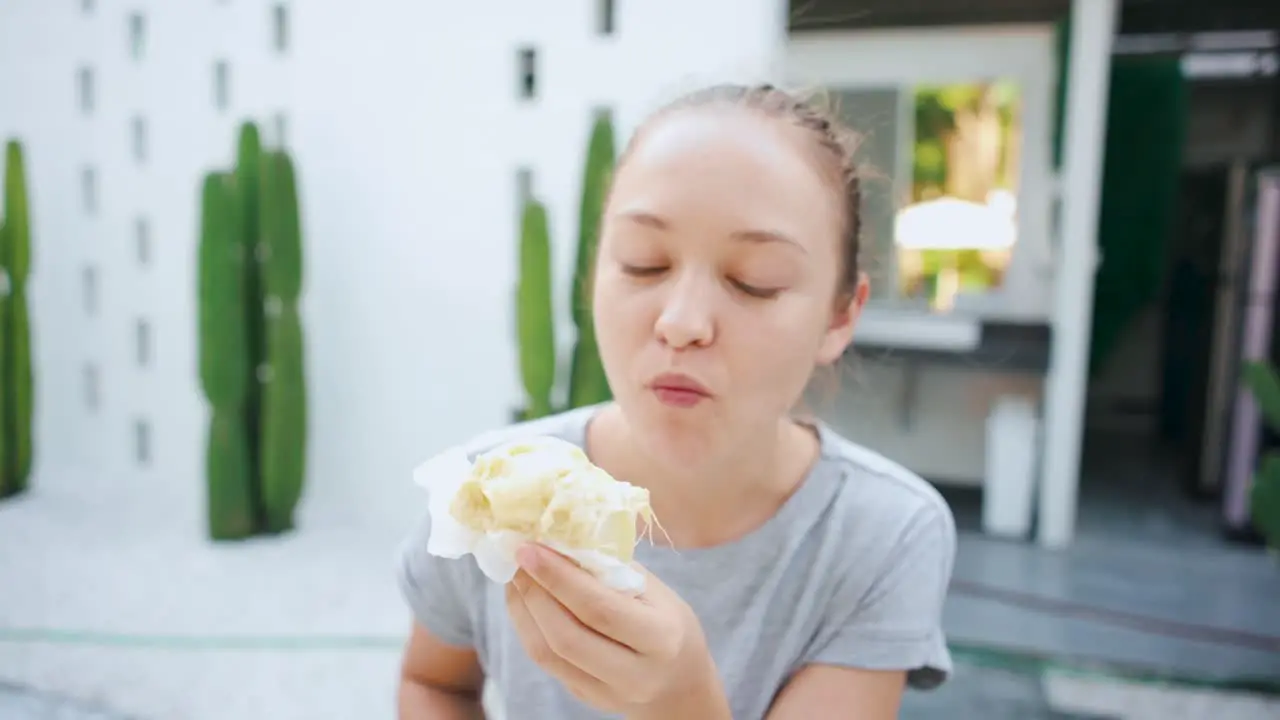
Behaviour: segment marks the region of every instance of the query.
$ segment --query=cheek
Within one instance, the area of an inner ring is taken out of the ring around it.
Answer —
[[[621,278],[607,270],[602,269],[598,272],[594,285],[592,298],[594,326],[602,358],[608,366],[614,357],[624,357],[625,352],[646,338],[651,331],[652,321],[647,319],[648,313],[635,292],[627,292],[624,286],[625,278]]]
[[[789,299],[780,301],[766,311],[752,312],[740,318],[734,335],[741,350],[734,353],[741,365],[739,374],[749,382],[776,389],[779,394],[791,394],[803,388],[814,368],[825,325],[812,321],[819,309],[803,299]]]

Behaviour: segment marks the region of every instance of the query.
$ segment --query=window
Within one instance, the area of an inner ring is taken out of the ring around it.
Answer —
[[[287,51],[288,45],[288,9],[285,3],[278,3],[272,8],[273,26],[273,34],[274,48],[278,53],[283,54]]]
[[[78,103],[83,114],[88,115],[92,113],[94,102],[93,72],[91,68],[86,66],[79,68],[77,75],[77,81]]]
[[[92,215],[96,214],[97,208],[97,181],[96,170],[91,166],[85,166],[81,172],[81,181],[82,203],[84,210],[87,215]]]
[[[82,271],[82,297],[86,314],[92,316],[96,314],[98,293],[98,278],[96,269],[92,266],[86,266]]]
[[[537,86],[536,49],[525,47],[518,50],[518,94],[521,99],[531,99],[536,96]]]
[[[132,149],[135,160],[140,164],[145,163],[147,158],[147,126],[145,118],[137,116],[132,119]]]
[[[135,221],[135,239],[137,260],[140,266],[144,266],[149,265],[151,253],[150,242],[150,224],[146,217],[140,216]]]
[[[136,358],[137,362],[140,367],[146,367],[150,364],[151,346],[151,328],[147,320],[140,318],[136,321],[135,330]]]
[[[146,466],[150,464],[151,456],[151,437],[150,426],[146,419],[142,418],[138,418],[135,422],[134,427],[134,436],[135,456],[137,463],[141,466]]]
[[[141,60],[144,53],[145,31],[145,19],[141,12],[135,12],[130,14],[128,21],[129,47],[132,58],[136,60]]]
[[[98,369],[93,363],[89,363],[84,367],[83,374],[83,381],[84,397],[86,406],[91,412],[97,410],[100,405],[100,386]]]
[[[596,30],[599,35],[608,36],[615,34],[615,13],[616,9],[614,0],[596,0]]]
[[[226,110],[229,104],[229,68],[226,61],[219,61],[215,63],[214,72],[214,104],[216,109],[221,110]]]
[[[791,83],[828,87],[838,115],[860,135],[855,160],[869,171],[862,174],[862,252],[871,281],[872,307],[984,318],[1044,319],[1050,306],[1053,285],[1041,276],[1049,255],[1053,36],[1049,29],[1019,31],[905,31],[888,34],[868,32],[862,43],[837,43],[823,39],[806,40],[790,49]]]

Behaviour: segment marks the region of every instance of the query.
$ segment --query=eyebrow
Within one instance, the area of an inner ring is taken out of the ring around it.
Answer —
[[[792,246],[804,252],[808,252],[801,243],[783,232],[772,230],[753,229],[736,231],[731,235],[734,239],[748,242],[764,244],[773,243],[780,243]],[[666,231],[670,229],[670,223],[664,218],[642,210],[630,210],[619,213],[620,217],[644,226],[661,231]]]

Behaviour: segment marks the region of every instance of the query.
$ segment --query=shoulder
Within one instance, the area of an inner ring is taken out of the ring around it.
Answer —
[[[904,533],[925,531],[954,548],[956,532],[953,513],[945,500],[934,486],[909,469],[877,452],[851,441],[828,426],[822,425],[820,429],[822,440],[822,462],[835,469],[842,479],[834,494],[831,521],[840,524],[855,524],[864,528],[869,524],[881,532],[895,528]]]
[[[826,604],[821,627],[805,661],[851,667],[907,670],[910,685],[928,688],[941,683],[950,672],[951,662],[942,628],[942,611],[954,568],[957,540],[953,515],[944,498],[931,484],[896,462],[838,435],[828,427],[819,427],[823,437],[821,461],[835,481],[830,493],[822,536],[827,565]]]

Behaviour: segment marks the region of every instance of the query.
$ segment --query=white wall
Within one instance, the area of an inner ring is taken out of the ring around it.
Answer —
[[[532,168],[537,192],[549,202],[564,304],[576,226],[579,181],[592,107],[613,107],[621,141],[653,104],[699,81],[759,76],[783,42],[786,3],[781,0],[619,1],[615,36],[594,35],[594,0],[467,3],[313,0],[288,4],[289,46],[281,55],[272,48],[272,7],[268,0],[146,1],[72,1],[8,0],[0,11],[0,135],[20,135],[28,145],[36,245],[32,284],[38,380],[38,485],[44,492],[100,490],[114,511],[203,531],[204,402],[197,381],[194,287],[200,177],[233,159],[236,124],[247,115],[259,120],[270,138],[280,114],[297,163],[305,238],[304,298],[311,408],[310,475],[302,522],[315,527],[364,520],[401,522],[418,513],[408,470],[444,445],[506,421],[519,398],[511,319],[515,251],[517,167]],[[539,51],[537,100],[518,100],[516,48],[526,43]],[[100,211],[89,217],[80,206],[80,169],[88,163],[98,170]],[[93,69],[96,107],[86,117],[76,107],[76,68],[83,64]],[[134,327],[140,317],[153,325],[154,357],[146,368],[136,362]],[[138,418],[151,426],[152,463],[141,468],[134,458],[133,427]],[[137,114],[148,121],[148,160],[140,166],[131,155],[131,119]],[[230,108],[222,113],[213,106],[214,63],[229,63]],[[85,266],[97,267],[101,287],[96,313],[84,309],[81,282]],[[145,15],[145,52],[139,61],[129,55],[128,15]],[[89,364],[99,368],[101,404],[96,413],[85,407],[84,372]],[[139,264],[133,227],[139,215],[151,222],[151,259]]]

